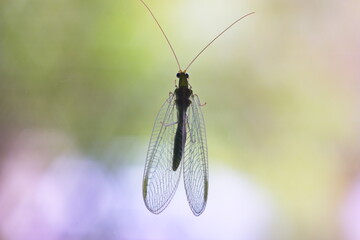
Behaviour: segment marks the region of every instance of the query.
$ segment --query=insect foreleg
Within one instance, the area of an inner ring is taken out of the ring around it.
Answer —
[[[199,95],[194,94],[194,98],[195,96],[198,100],[200,108],[201,107],[205,106],[206,104],[207,106],[207,102],[205,102],[202,104],[201,105],[200,100],[198,96]]]

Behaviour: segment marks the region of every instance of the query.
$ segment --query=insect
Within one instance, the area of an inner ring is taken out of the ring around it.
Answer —
[[[199,216],[204,210],[206,206],[208,194],[208,152],[204,119],[202,114],[200,101],[198,96],[194,94],[188,81],[189,77],[187,70],[202,52],[221,35],[240,20],[254,13],[254,12],[249,13],[239,18],[218,35],[207,45],[195,57],[183,71],[181,68],[178,59],[172,46],[161,26],[150,9],[143,0],[140,0],[147,9],[160,29],[168,44],[176,60],[179,70],[176,76],[179,80],[174,93],[170,93],[168,98],[162,106],[155,120],[151,136],[147,153],[142,186],[144,202],[149,211],[155,214],[159,214],[167,207],[175,193],[180,180],[181,172],[183,172],[184,183],[188,202],[194,215]]]

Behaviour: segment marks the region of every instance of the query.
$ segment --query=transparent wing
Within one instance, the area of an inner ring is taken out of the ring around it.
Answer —
[[[170,96],[162,106],[156,118],[153,129],[148,149],[143,180],[143,196],[146,207],[153,213],[157,214],[163,211],[169,203],[173,196],[178,185],[181,173],[181,166],[175,171],[172,170],[172,160],[174,148],[174,140],[177,124],[174,123],[177,121],[177,111],[175,105],[175,98],[174,94],[170,94]]]
[[[191,209],[196,216],[200,215],[204,210],[207,202],[208,188],[208,153],[204,120],[201,110],[200,102],[198,96],[192,94],[191,99],[192,102],[188,110],[188,132],[185,150],[185,155],[183,168],[184,170],[184,182],[188,201]]]

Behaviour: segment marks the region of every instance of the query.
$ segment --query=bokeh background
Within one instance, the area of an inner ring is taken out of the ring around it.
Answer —
[[[209,239],[284,240],[293,239],[360,240],[360,234],[360,2],[356,0],[341,1],[229,0],[173,0],[169,1],[147,0],[173,45],[183,68],[217,34],[238,17],[252,11],[257,13],[238,23],[211,46],[188,70],[193,89],[207,105],[203,109],[207,130],[209,153],[210,185],[207,209],[200,217],[193,216],[188,206],[182,184],[168,208],[159,215],[152,215],[144,206],[141,192],[142,176],[147,146],[156,113],[174,87],[175,74],[178,70],[170,50],[152,18],[139,1],[111,0],[102,1],[60,0],[1,0],[0,8],[0,240],[115,239]]]

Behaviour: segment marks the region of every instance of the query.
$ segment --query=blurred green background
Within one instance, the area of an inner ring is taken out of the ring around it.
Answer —
[[[148,0],[149,5],[167,34],[183,67],[214,37],[238,17],[252,11],[256,13],[238,23],[211,46],[188,70],[193,89],[207,105],[203,109],[207,130],[209,152],[210,184],[209,204],[217,193],[211,189],[213,171],[220,165],[249,177],[271,195],[276,206],[274,235],[261,238],[249,237],[244,239],[359,239],[360,197],[356,194],[358,201],[349,201],[353,189],[360,189],[360,110],[359,106],[360,74],[360,2],[356,0],[342,1],[280,1],[217,0],[205,1],[170,1]],[[42,179],[59,155],[86,156],[104,168],[107,175],[113,170],[139,166],[140,176],[145,159],[147,143],[156,114],[169,92],[174,90],[174,80],[178,69],[170,50],[155,23],[140,1],[22,0],[3,0],[0,4],[0,152],[1,162],[0,207],[7,210],[0,218],[12,216],[24,191],[12,177],[21,170],[19,177],[23,183],[33,179]],[[0,239],[23,239],[12,235],[13,229],[3,222],[0,232]],[[37,186],[38,180],[33,180],[26,189]],[[78,239],[92,239],[87,232],[86,237],[77,234]],[[147,211],[140,201],[139,211]],[[141,175],[137,186],[140,194]],[[34,175],[34,161],[37,167]]]

